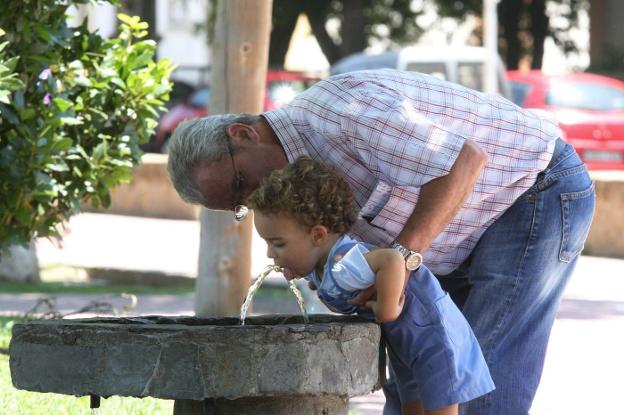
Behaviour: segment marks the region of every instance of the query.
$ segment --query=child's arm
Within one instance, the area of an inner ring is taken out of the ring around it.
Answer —
[[[405,266],[405,261],[401,253],[393,249],[378,249],[368,252],[365,256],[366,260],[376,276],[377,301],[368,301],[367,304],[373,311],[378,322],[389,322],[395,320],[400,315],[402,308],[402,296],[407,274]]]

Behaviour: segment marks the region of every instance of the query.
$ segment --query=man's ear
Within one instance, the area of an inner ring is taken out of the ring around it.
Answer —
[[[260,142],[260,136],[258,131],[254,127],[252,123],[252,125],[240,123],[232,123],[225,129],[228,135],[233,144],[240,146],[246,144],[256,144]]]
[[[325,226],[321,225],[314,225],[311,229],[310,231],[312,235],[312,239],[314,246],[319,246],[323,244],[326,240],[328,236],[328,230]]]

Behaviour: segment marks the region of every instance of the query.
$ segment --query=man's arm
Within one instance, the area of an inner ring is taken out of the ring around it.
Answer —
[[[444,229],[455,216],[472,190],[487,161],[487,154],[473,140],[466,140],[449,173],[445,176],[434,179],[422,186],[417,203],[414,210],[396,239],[399,243],[412,250],[423,253],[428,249],[431,243]],[[373,286],[359,294],[347,302],[364,306],[369,299],[374,298],[377,287]]]
[[[472,140],[466,140],[449,173],[445,176],[434,179],[422,186],[417,203],[414,210],[396,239],[402,245],[415,251],[423,253],[428,249],[431,243],[445,228],[455,216],[473,188],[481,172],[487,161],[487,153],[483,150]]]

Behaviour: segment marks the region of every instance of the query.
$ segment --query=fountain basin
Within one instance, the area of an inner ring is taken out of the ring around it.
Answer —
[[[312,315],[309,324],[304,324],[300,316],[277,315],[247,318],[245,326],[240,326],[235,318],[212,319],[152,316],[128,318],[101,318],[36,321],[14,325],[10,348],[10,366],[13,385],[19,389],[75,395],[154,397],[167,399],[198,401],[213,399],[237,400],[251,398],[330,396],[340,397],[345,403],[348,397],[365,394],[379,386],[378,364],[380,329],[377,324],[352,316]]]

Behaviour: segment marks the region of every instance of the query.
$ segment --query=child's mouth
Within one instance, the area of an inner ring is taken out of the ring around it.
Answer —
[[[293,271],[287,268],[282,268],[282,271],[281,271],[286,279],[287,280],[289,281],[294,279],[298,277]]]

